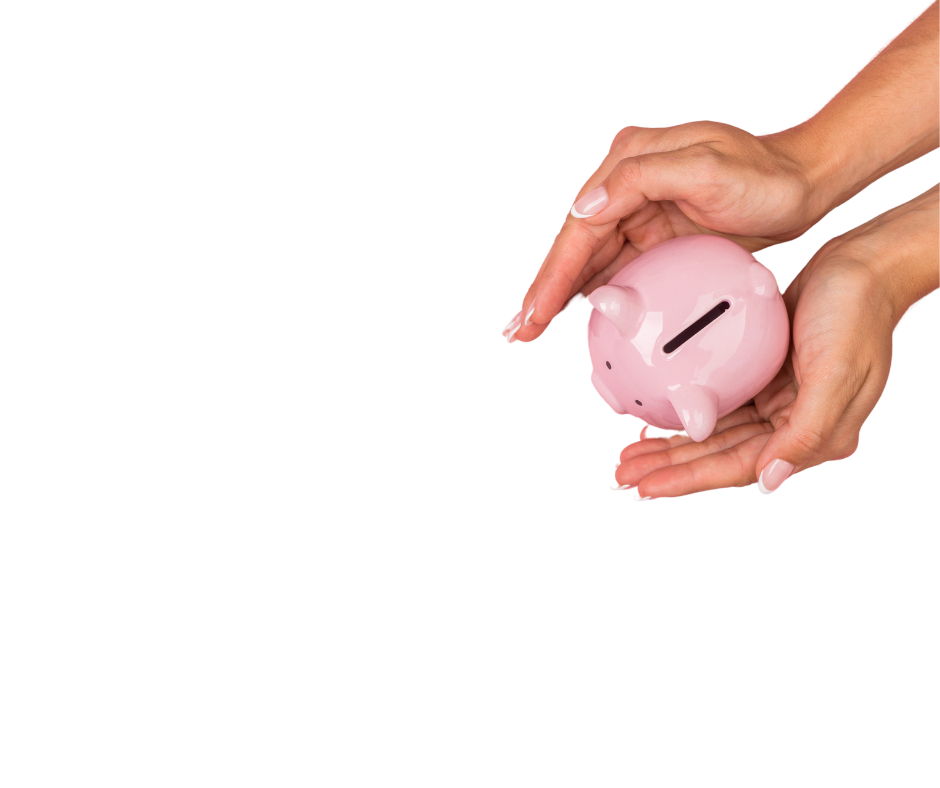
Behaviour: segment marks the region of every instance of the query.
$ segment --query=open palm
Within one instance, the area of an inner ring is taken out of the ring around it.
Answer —
[[[788,450],[800,459],[791,463],[798,470],[851,455],[857,447],[859,430],[884,390],[890,364],[894,311],[878,278],[859,253],[869,240],[860,229],[824,245],[784,294],[792,326],[791,346],[786,362],[773,381],[744,406],[720,420],[710,438],[698,443],[684,435],[640,441],[624,448],[616,475],[619,485],[638,485],[640,496],[662,497],[683,495],[704,490],[756,483],[761,467]]]

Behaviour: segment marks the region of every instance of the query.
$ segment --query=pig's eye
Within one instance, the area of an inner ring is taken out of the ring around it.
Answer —
[[[638,401],[640,400],[635,400],[635,401],[638,406],[642,406],[642,402]]]
[[[610,362],[608,361],[606,362],[605,362],[608,369],[610,369],[612,368]]]

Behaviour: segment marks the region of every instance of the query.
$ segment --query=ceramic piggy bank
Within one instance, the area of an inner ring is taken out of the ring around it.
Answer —
[[[773,274],[735,242],[717,236],[697,235],[673,239],[644,252],[588,297],[593,309],[589,324],[589,347],[593,366],[592,383],[617,414],[629,413],[653,425],[668,429],[684,429],[693,440],[700,441],[711,435],[717,420],[747,402],[773,379],[785,360],[789,343],[789,320]]]

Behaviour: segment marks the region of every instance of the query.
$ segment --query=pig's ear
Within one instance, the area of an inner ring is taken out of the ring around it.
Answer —
[[[779,291],[777,283],[771,271],[756,261],[749,265],[749,276],[754,292],[759,296],[763,298],[770,299],[777,295]]]
[[[689,436],[695,441],[701,441],[708,437],[716,426],[718,398],[710,389],[694,384],[684,386],[668,395],[668,399],[675,409],[684,428]]]
[[[588,300],[594,308],[612,322],[624,337],[634,337],[643,316],[643,309],[640,297],[635,289],[611,285],[605,285],[596,289],[588,296]]]

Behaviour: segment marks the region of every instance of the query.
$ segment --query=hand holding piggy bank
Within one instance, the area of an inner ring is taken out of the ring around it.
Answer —
[[[593,309],[589,324],[589,346],[593,367],[592,384],[617,414],[629,413],[663,429],[684,429],[695,442],[706,439],[714,430],[717,420],[743,405],[768,384],[783,365],[789,347],[789,323],[786,309],[773,275],[740,245],[719,236],[699,235],[671,239],[643,253],[588,297]]]

